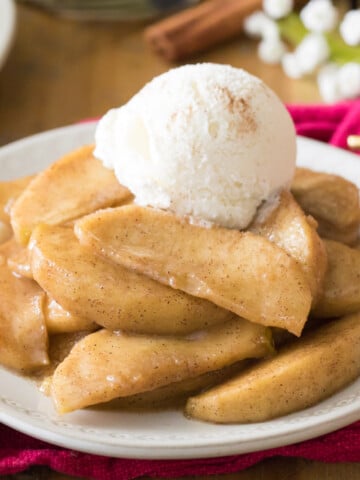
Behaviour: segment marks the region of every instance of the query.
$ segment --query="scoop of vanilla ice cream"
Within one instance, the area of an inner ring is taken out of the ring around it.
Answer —
[[[137,204],[170,210],[181,216],[191,216],[196,220],[214,223],[225,227],[243,229],[251,222],[259,205],[281,189],[289,186],[295,169],[296,146],[294,126],[285,107],[273,92],[259,79],[240,69],[218,64],[199,64],[179,67],[155,78],[149,83],[124,106],[109,111],[99,122],[95,136],[96,144],[95,155],[106,166],[113,169],[119,181],[131,190]]]

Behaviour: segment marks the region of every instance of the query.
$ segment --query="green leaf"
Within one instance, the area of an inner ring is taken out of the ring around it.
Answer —
[[[278,25],[280,30],[281,36],[289,43],[294,47],[298,45],[308,33],[307,29],[303,25],[297,13],[291,13],[290,15],[278,21]]]

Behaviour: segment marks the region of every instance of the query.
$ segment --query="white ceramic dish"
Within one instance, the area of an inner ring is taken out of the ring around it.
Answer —
[[[43,396],[32,382],[0,368],[0,421],[20,431],[51,443],[85,452],[118,457],[163,459],[213,457],[260,450],[302,441],[334,430],[360,419],[360,378],[344,390],[312,408],[268,422],[249,425],[213,425],[185,419],[180,411],[168,411],[153,413],[138,413],[85,410],[59,417],[55,412],[49,399]],[[38,171],[64,153],[80,145],[93,142],[94,124],[83,124],[51,131],[22,140],[0,149],[0,178],[8,179]],[[299,138],[298,164],[316,169],[340,174],[360,185],[360,160],[356,156],[311,140]]]
[[[16,21],[16,12],[14,0],[1,0],[0,3],[0,69],[5,61],[7,56],[14,36]]]

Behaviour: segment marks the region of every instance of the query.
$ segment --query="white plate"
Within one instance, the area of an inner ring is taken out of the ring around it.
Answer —
[[[334,396],[312,408],[268,422],[249,425],[214,425],[185,419],[180,411],[167,411],[155,413],[138,413],[85,410],[59,417],[55,412],[49,399],[43,396],[32,382],[0,368],[0,421],[20,431],[51,443],[81,451],[117,457],[164,459],[211,457],[256,451],[302,441],[334,430],[360,419],[360,379]],[[60,155],[80,145],[93,141],[94,124],[84,124],[51,131],[25,139],[0,149],[0,178],[7,179],[31,173],[41,169]],[[299,147],[298,164],[320,170],[338,173],[360,185],[360,159],[356,156],[311,140],[298,138]]]
[[[1,68],[6,59],[8,53],[14,36],[16,19],[16,13],[14,0],[1,0],[0,3],[0,68]]]

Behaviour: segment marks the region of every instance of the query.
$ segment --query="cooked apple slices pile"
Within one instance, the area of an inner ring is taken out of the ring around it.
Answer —
[[[0,183],[0,318],[0,362],[8,368],[44,375],[43,390],[51,395],[59,412],[63,413],[108,402],[106,408],[158,407],[166,401],[187,403],[184,413],[194,418],[215,422],[239,422],[262,421],[305,408],[340,389],[360,374],[360,284],[357,272],[360,267],[360,251],[346,244],[355,243],[360,221],[359,195],[355,186],[339,177],[298,169],[290,192],[281,192],[277,203],[262,206],[250,227],[244,232],[217,227],[206,228],[168,212],[132,205],[132,194],[92,155],[93,146],[86,146],[62,158],[35,177]],[[274,351],[272,334],[285,345]]]

